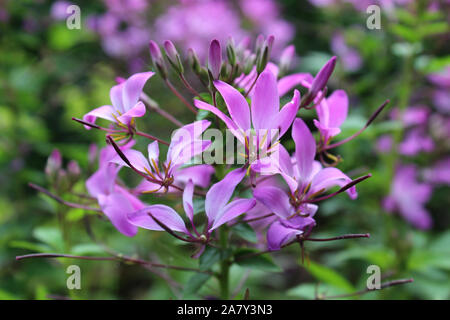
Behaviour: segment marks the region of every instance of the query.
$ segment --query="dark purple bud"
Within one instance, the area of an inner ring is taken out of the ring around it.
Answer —
[[[313,100],[316,95],[317,95],[319,91],[323,90],[327,83],[335,67],[336,61],[336,56],[333,56],[322,68],[317,74],[312,83],[309,93],[309,94]]]
[[[209,50],[208,67],[214,79],[218,79],[220,74],[222,62],[222,55],[221,48],[220,44],[218,40],[215,39],[211,42]]]

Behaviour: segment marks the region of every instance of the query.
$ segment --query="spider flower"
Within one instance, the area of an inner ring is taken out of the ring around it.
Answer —
[[[211,141],[200,140],[202,133],[209,127],[210,122],[206,120],[201,120],[184,126],[176,130],[173,135],[168,149],[166,161],[159,167],[159,146],[157,141],[153,142],[148,145],[148,159],[141,152],[132,149],[124,150],[122,155],[127,159],[127,163],[119,154],[110,161],[121,165],[130,166],[146,177],[146,181],[142,183],[138,186],[138,191],[149,193],[164,191],[175,191],[171,186],[178,182],[185,183],[190,175],[196,185],[206,187],[209,183],[211,175],[214,171],[213,167],[209,165],[201,165],[184,168],[181,167],[186,164],[194,157],[200,154],[211,145]]]
[[[339,134],[341,131],[340,127],[346,119],[348,111],[348,97],[344,90],[336,90],[327,98],[323,98],[316,108],[319,120],[314,119],[314,124],[319,130],[323,144],[327,144],[330,139]]]
[[[145,206],[139,199],[123,187],[116,184],[116,178],[121,167],[109,161],[115,157],[116,153],[112,146],[108,146],[101,150],[99,160],[99,168],[86,182],[87,189],[90,195],[96,198],[102,211],[107,217],[118,231],[127,236],[134,236],[137,232],[137,227],[129,223],[127,219],[127,213],[133,212]],[[124,151],[128,149],[134,144],[134,140],[120,148]]]
[[[280,110],[280,101],[277,86],[277,82],[273,72],[266,70],[261,74],[256,82],[250,108],[245,97],[236,89],[230,85],[222,81],[214,81],[215,88],[219,91],[223,98],[227,107],[230,117],[225,114],[216,107],[204,102],[200,100],[195,100],[195,107],[212,112],[224,122],[228,128],[246,148],[246,156],[251,164],[255,158],[256,159],[269,153],[273,152],[278,144],[277,141],[289,128],[297,113],[300,102],[300,94],[298,90],[295,90],[293,98]]]
[[[145,116],[146,108],[143,102],[139,100],[141,94],[144,86],[148,79],[154,75],[154,71],[134,74],[125,81],[112,87],[110,91],[110,97],[112,105],[105,105],[95,109],[84,115],[83,120],[87,122],[94,123],[98,117],[114,122],[121,126],[129,126],[134,118]],[[89,125],[84,128],[90,129]]]
[[[429,213],[424,206],[426,202],[430,199],[432,191],[432,185],[425,183],[420,183],[416,180],[417,174],[417,168],[413,165],[405,165],[397,168],[396,173],[391,188],[390,195],[384,200],[383,205],[386,210],[390,212],[397,210],[403,218],[417,228],[422,229],[429,229],[432,225],[432,220]]]
[[[226,223],[253,208],[256,203],[256,199],[235,199],[230,202],[236,186],[241,182],[244,177],[246,172],[245,167],[231,171],[223,179],[212,186],[206,195],[205,204],[205,211],[207,219],[207,224],[204,232],[201,236],[194,224],[194,211],[193,202],[194,184],[190,179],[185,187],[183,194],[183,208],[195,234],[195,236],[190,232],[183,219],[175,210],[165,205],[158,204],[145,207],[135,212],[128,214],[129,221],[136,226],[146,229],[160,231],[164,230],[163,226],[173,231],[180,232],[186,234],[190,239],[205,240],[209,239],[211,232]]]

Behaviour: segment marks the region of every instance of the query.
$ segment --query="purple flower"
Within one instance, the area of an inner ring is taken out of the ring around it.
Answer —
[[[418,229],[429,229],[432,225],[432,221],[430,215],[424,206],[431,196],[432,190],[432,185],[417,182],[416,178],[417,174],[417,168],[413,165],[398,166],[391,188],[390,195],[383,201],[383,205],[386,210],[390,212],[398,210],[402,217]]]
[[[115,157],[116,153],[112,145],[102,149],[100,153],[98,170],[86,181],[86,187],[90,195],[97,198],[100,207],[104,213],[118,231],[127,236],[134,236],[137,232],[137,228],[128,222],[127,214],[135,211],[145,206],[139,199],[123,187],[116,184],[116,180],[120,167],[109,161]],[[135,143],[133,141],[121,147],[122,151],[128,150]]]
[[[362,64],[362,60],[360,54],[354,49],[348,46],[345,41],[344,37],[340,33],[336,33],[333,37],[331,43],[331,47],[333,52],[340,57],[344,69],[351,72],[356,71],[360,68]]]
[[[427,182],[435,184],[443,184],[450,185],[450,157],[446,158],[438,161],[433,167],[425,169],[424,172],[424,177]]]
[[[307,226],[312,226],[316,223],[312,218],[319,207],[312,203],[314,198],[335,185],[342,187],[351,182],[350,178],[336,168],[322,168],[319,162],[315,161],[316,145],[314,138],[303,120],[297,118],[293,123],[292,136],[297,148],[292,160],[285,148],[280,146],[277,160],[271,157],[260,160],[254,166],[255,171],[281,175],[289,186],[289,190],[275,186],[265,186],[258,185],[254,190],[254,197],[266,206],[280,218],[276,223],[269,228],[268,235],[269,249],[276,250],[294,236],[302,233]],[[346,191],[352,199],[357,198],[356,188],[353,186]]]
[[[133,118],[137,117],[141,117],[146,113],[146,108],[143,102],[139,101],[143,88],[148,79],[154,75],[154,72],[136,73],[124,82],[112,87],[110,91],[110,98],[113,105],[108,105],[102,106],[91,111],[84,116],[83,120],[91,123],[95,123],[97,117],[103,118],[116,123],[119,125],[130,125]],[[85,125],[86,129],[90,129],[91,128]]]
[[[159,162],[159,149],[158,142],[156,141],[148,145],[148,159],[140,152],[136,150],[130,149],[122,151],[124,155],[136,170],[150,178],[138,186],[138,190],[142,192],[175,191],[171,186],[176,182],[185,182],[191,173],[197,185],[207,186],[211,175],[214,171],[213,167],[206,165],[196,166],[185,168],[179,168],[183,165],[187,163],[194,157],[200,154],[211,145],[211,141],[200,140],[202,133],[209,127],[210,122],[206,120],[201,120],[185,126],[176,130],[173,135],[169,147],[166,160],[160,169]],[[130,166],[117,154],[111,161],[124,166]]]
[[[421,127],[417,127],[410,130],[406,135],[404,139],[400,144],[398,148],[400,153],[404,155],[411,156],[416,155],[421,152],[432,152],[435,146],[433,139],[426,134],[425,128]]]
[[[320,132],[321,138],[324,144],[328,144],[329,140],[341,132],[340,127],[346,119],[348,111],[348,98],[346,93],[342,90],[336,90],[327,98],[323,98],[320,103],[316,108],[319,120],[314,120],[314,125],[318,128]]]
[[[207,224],[204,235],[204,240],[208,239],[211,232],[229,221],[234,219],[254,207],[257,202],[253,199],[235,199],[230,202],[230,200],[236,187],[245,176],[245,168],[241,168],[232,171],[225,176],[225,178],[212,186],[206,195],[205,206],[205,211],[207,218]],[[193,199],[194,185],[190,179],[185,187],[183,194],[183,207],[186,215],[190,222],[196,236],[189,231],[180,215],[170,207],[163,205],[151,205],[128,215],[129,221],[136,226],[147,229],[154,230],[163,230],[158,221],[163,224],[171,230],[184,233],[189,237],[199,239],[200,235],[196,229],[193,221],[194,215]]]
[[[225,102],[231,118],[226,115],[216,107],[199,100],[195,100],[195,105],[197,108],[207,110],[213,113],[221,119],[240,142],[246,146],[246,156],[252,159],[254,155],[248,151],[255,149],[257,159],[262,154],[261,150],[271,152],[275,150],[272,148],[278,145],[274,139],[272,130],[277,132],[276,140],[278,139],[287,131],[295,117],[299,107],[300,99],[300,94],[298,90],[295,90],[293,99],[289,102],[280,110],[280,101],[278,92],[276,79],[272,72],[265,70],[259,77],[255,86],[255,91],[252,96],[250,109],[245,97],[238,90],[226,83],[221,81],[214,81],[215,86],[222,96]]]

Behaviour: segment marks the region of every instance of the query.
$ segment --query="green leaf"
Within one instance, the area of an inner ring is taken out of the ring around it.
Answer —
[[[211,268],[216,262],[220,261],[221,257],[221,250],[217,248],[209,246],[205,249],[204,253],[200,256],[199,263],[199,268],[202,270],[207,270]]]
[[[26,249],[31,251],[40,252],[49,252],[51,248],[45,244],[28,242],[29,241],[16,241],[14,240],[9,243],[9,246],[13,248]]]
[[[104,251],[102,247],[97,244],[93,243],[87,243],[85,244],[79,244],[72,247],[71,253],[75,255],[93,255],[104,254]]]
[[[33,234],[34,237],[42,242],[46,243],[47,244],[54,249],[58,250],[59,251],[63,251],[63,241],[62,236],[60,230],[54,227],[39,227],[34,229]]]
[[[210,113],[209,111],[201,109],[199,109],[197,114],[196,119],[197,121],[206,119]]]
[[[246,223],[239,223],[232,228],[233,233],[247,241],[255,243],[258,241],[256,233],[250,225]]]
[[[198,292],[205,283],[209,280],[211,276],[210,274],[201,273],[197,273],[190,277],[185,286],[183,294],[184,296],[192,294]]]
[[[329,268],[311,261],[310,261],[308,265],[304,267],[318,280],[327,284],[331,285],[335,287],[343,290],[347,293],[350,293],[356,291],[349,281],[348,282],[345,278],[335,271]]]
[[[271,257],[267,255],[259,255],[249,256],[260,251],[249,249],[240,249],[235,256],[236,263],[242,267],[261,270],[265,271],[274,272],[279,272],[283,270],[280,267],[274,263]],[[248,257],[243,257],[248,255]]]
[[[317,294],[318,297],[322,296],[331,296],[343,294],[347,293],[346,291],[331,285],[323,284],[319,285],[311,283],[306,283],[292,288],[288,290],[287,295],[290,296],[306,299],[315,299]]]

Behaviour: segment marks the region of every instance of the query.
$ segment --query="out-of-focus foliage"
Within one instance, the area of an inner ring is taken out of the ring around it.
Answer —
[[[139,232],[136,238],[125,238],[109,224],[79,209],[69,209],[27,187],[28,182],[46,185],[44,169],[48,155],[57,147],[63,155],[65,164],[74,158],[89,175],[88,149],[91,142],[103,144],[104,135],[93,130],[88,132],[72,119],[109,102],[109,90],[117,76],[129,77],[131,65],[127,59],[106,54],[102,37],[86,25],[87,18],[101,15],[106,9],[102,2],[74,1],[81,9],[83,25],[80,30],[69,30],[64,21],[51,16],[52,1],[28,1],[4,1],[0,13],[0,236],[0,299],[48,299],[65,297],[95,299],[141,298],[145,299],[200,298],[210,292],[218,291],[218,283],[208,276],[172,270],[147,269],[140,266],[104,261],[55,260],[33,259],[15,262],[15,256],[32,252],[53,252],[100,256],[105,255],[103,243],[123,254],[140,256],[158,262],[192,267],[215,262],[190,259],[187,248],[166,234],[155,232]],[[433,227],[425,231],[417,230],[395,213],[387,213],[381,203],[388,196],[398,163],[412,163],[425,170],[449,155],[449,135],[432,136],[437,146],[433,152],[411,156],[402,155],[396,150],[384,153],[375,149],[381,135],[390,135],[399,144],[406,131],[400,120],[389,117],[389,109],[358,138],[340,147],[343,171],[353,170],[351,177],[370,171],[374,177],[358,186],[359,197],[356,202],[338,196],[323,204],[317,217],[320,228],[316,237],[348,233],[369,232],[372,238],[325,243],[306,243],[306,261],[302,265],[299,248],[290,248],[231,268],[231,288],[238,287],[242,275],[249,276],[246,283],[252,299],[312,299],[318,296],[352,293],[366,287],[367,266],[377,264],[386,276],[413,278],[415,283],[366,294],[360,298],[387,299],[450,299],[450,245],[448,184],[433,185],[433,193],[426,206],[433,220]],[[436,86],[427,78],[450,65],[449,47],[448,4],[429,11],[430,2],[414,6],[400,6],[389,12],[382,10],[381,30],[367,30],[365,11],[359,12],[349,3],[318,7],[307,1],[285,0],[279,2],[283,18],[294,26],[296,35],[293,40],[298,58],[295,71],[315,73],[334,53],[340,57],[329,87],[333,89],[344,89],[349,93],[351,111],[340,136],[349,136],[365,125],[366,120],[387,97],[391,99],[391,109],[405,109],[412,105],[425,105],[433,114],[438,112],[431,95]],[[155,77],[147,93],[165,110],[182,119],[189,119],[189,115],[172,95],[164,95],[163,82]],[[168,138],[174,128],[155,113],[141,126],[163,138]],[[78,264],[82,271],[82,290],[66,290],[66,266]],[[70,225],[70,247],[68,253],[58,222],[59,214],[65,214]],[[152,69],[146,47],[137,54],[141,71]],[[165,10],[145,11],[151,26]],[[238,231],[245,240],[251,240],[255,235],[245,229]],[[350,50],[342,50],[342,40],[356,57],[345,66]],[[84,190],[85,176],[74,186],[81,194]],[[99,243],[95,245],[87,230],[87,222]],[[312,118],[312,112],[301,110],[302,116]],[[159,1],[151,1],[155,8],[163,7]],[[448,125],[448,105],[443,126]],[[242,288],[236,295],[239,300],[244,294]],[[430,132],[437,125],[430,123]]]

